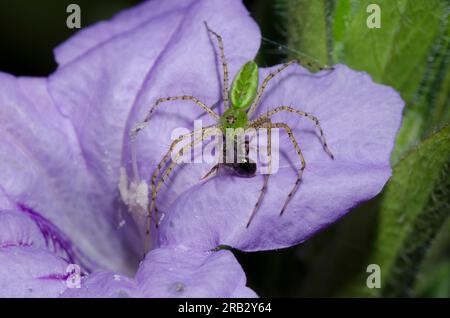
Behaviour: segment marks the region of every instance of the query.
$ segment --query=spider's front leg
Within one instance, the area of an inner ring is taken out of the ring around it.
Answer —
[[[154,195],[156,180],[157,176],[169,158],[170,154],[176,146],[179,143],[184,140],[188,138],[191,138],[196,132],[197,131],[192,131],[192,132],[180,136],[172,142],[168,150],[162,159],[158,164],[152,175],[151,182],[151,184],[152,198]],[[150,234],[151,220],[153,208],[153,206],[149,204],[148,209],[147,227],[146,232],[148,236]],[[157,224],[157,220],[156,210],[155,213],[155,224]],[[153,202],[150,203],[153,204]]]
[[[156,176],[167,161],[171,151],[175,148],[177,144],[186,139],[192,137],[198,130],[185,134],[180,136],[172,142],[167,152],[163,158],[159,163],[153,174],[151,187],[152,191],[152,197],[154,191]],[[144,241],[144,256],[148,249],[147,243],[150,241],[150,234],[152,214],[153,209],[150,204],[147,207],[146,238]],[[157,224],[157,216],[155,212],[155,224]]]
[[[155,187],[157,176],[168,160],[172,151],[174,150],[178,143],[186,139],[191,137],[200,131],[204,131],[209,128],[215,127],[215,125],[211,125],[204,128],[195,130],[191,132],[180,136],[172,142],[168,150],[161,161],[160,161],[152,175],[152,181],[151,185],[152,195],[152,202],[148,205],[147,210],[146,238],[144,242],[144,254],[148,250],[147,245],[150,239],[151,220],[153,215],[153,209],[155,212],[155,226],[158,227],[157,211],[156,204],[156,191]]]
[[[152,198],[150,207],[150,211],[154,210],[156,215],[158,211],[156,205],[156,201],[158,192],[173,170],[179,159],[182,155],[199,143],[210,136],[216,134],[216,129],[219,125],[212,125],[202,129],[202,135],[199,137],[193,140],[188,144],[181,148],[175,155],[171,163],[166,171],[161,178],[160,178],[155,187],[156,177],[163,164],[158,165],[158,171],[155,171],[152,177]],[[162,161],[167,162],[168,158],[173,150],[175,146],[168,150]],[[191,136],[196,132],[192,132]],[[158,222],[156,224],[158,227]]]
[[[153,114],[156,110],[158,106],[165,102],[181,100],[179,101],[190,101],[205,111],[213,118],[217,121],[220,119],[220,116],[216,113],[209,107],[194,96],[186,95],[182,95],[180,96],[166,97],[157,99],[154,105],[150,109],[142,122],[140,122],[134,125],[130,132],[131,153],[132,165],[134,177],[137,181],[139,178],[137,163],[136,144],[135,145],[136,138],[138,133],[144,129],[148,124]]]
[[[211,125],[204,128],[195,130],[187,134],[182,135],[173,141],[168,150],[162,159],[157,166],[152,175],[151,181],[152,197],[156,197],[156,181],[159,174],[161,170],[165,165],[169,159],[170,155],[173,151],[177,145],[178,143],[199,133],[203,134],[207,129],[211,129],[212,128],[217,127],[217,125]],[[157,211],[156,206],[156,202],[152,202],[152,206],[148,207],[151,212],[155,207],[155,214]]]

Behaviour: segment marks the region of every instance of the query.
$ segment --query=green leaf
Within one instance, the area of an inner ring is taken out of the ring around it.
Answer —
[[[417,288],[417,292],[415,294],[419,297],[450,298],[450,261],[446,261],[439,264],[432,269],[434,270],[427,273],[426,279],[422,280]]]
[[[429,57],[437,36],[445,34],[447,21],[445,1],[437,0],[422,1],[410,0],[380,0],[376,2],[380,7],[381,17],[381,27],[370,29],[366,22],[370,15],[367,11],[367,7],[374,1],[368,0],[343,0],[338,2],[334,15],[333,31],[334,37],[334,46],[333,55],[335,59],[348,64],[355,68],[369,72],[375,80],[392,86],[403,93],[403,98],[409,102],[414,96],[426,70],[427,58]],[[439,41],[444,40],[440,36]]]
[[[415,0],[323,0],[317,1],[287,0],[286,20],[290,49],[304,52],[320,62],[332,64],[343,63],[354,69],[368,72],[375,81],[391,86],[399,92],[406,103],[402,125],[392,157],[392,162],[395,166],[393,177],[387,188],[378,198],[380,212],[374,226],[366,226],[360,231],[373,231],[375,249],[371,246],[367,247],[368,254],[357,258],[358,274],[347,271],[346,289],[342,292],[342,282],[340,294],[355,296],[367,295],[378,296],[410,295],[421,263],[425,257],[430,243],[449,213],[449,154],[448,127],[442,128],[450,120],[450,40],[450,0],[419,1]],[[365,282],[367,276],[366,267],[370,262],[379,263],[382,268],[383,286],[381,290],[367,288]],[[367,7],[374,2],[381,7],[381,28],[370,29],[367,25],[368,14]],[[327,259],[328,264],[333,263],[335,268],[330,277],[341,275],[346,266],[341,266],[336,252]],[[341,241],[343,250],[349,250],[351,245],[346,243],[349,235],[340,233],[332,240],[334,245]],[[428,138],[420,145],[421,140],[441,128],[440,132]],[[361,212],[367,215],[367,208]],[[354,257],[346,262],[354,262]]]
[[[289,36],[288,43],[289,47],[294,48],[298,52],[290,51],[291,58],[299,58],[304,61],[303,65],[313,71],[317,71],[323,66],[331,63],[331,56],[332,52],[330,20],[334,4],[334,1],[328,0],[317,0],[313,1],[307,0],[287,1],[288,22],[287,27]]]
[[[421,297],[443,297],[450,298],[450,217],[443,226],[439,233],[428,250],[426,258],[420,269],[416,286],[414,292],[414,296]]]
[[[381,268],[382,276],[382,289],[368,289],[364,283],[364,279],[359,279],[359,291],[355,291],[358,295],[365,294],[376,296],[410,296],[415,283],[418,271],[427,251],[428,247],[439,231],[441,227],[450,216],[450,126],[448,125],[440,131],[427,139],[411,152],[395,166],[392,178],[385,190],[383,201],[380,208],[377,224],[378,231],[374,240],[374,246],[367,264],[378,264]]]
[[[439,127],[450,118],[449,91],[449,20],[450,2],[439,0],[418,1],[414,0],[376,0],[381,10],[381,28],[369,28],[366,23],[372,12],[367,12],[368,5],[375,3],[371,0],[321,0],[317,1],[297,0],[290,0],[288,8],[287,28],[289,36],[289,44],[292,48],[303,52],[324,63],[343,63],[355,69],[368,72],[375,81],[391,86],[400,92],[407,105],[404,114],[404,120],[393,156],[393,163],[397,162],[403,154],[435,127]]]
[[[366,25],[366,21],[369,15],[366,10],[367,6],[374,1],[368,0],[360,1],[348,0],[338,1],[334,15],[333,31],[334,37],[334,45],[333,56],[335,60],[347,64],[353,68],[369,72],[375,80],[393,87],[399,91],[407,104],[403,126],[398,138],[397,146],[393,155],[393,162],[397,162],[401,155],[422,137],[432,129],[430,123],[437,125],[446,121],[441,121],[442,103],[436,97],[442,89],[449,91],[443,84],[443,78],[448,72],[448,54],[449,44],[448,37],[449,5],[448,1],[434,0],[428,1],[400,0],[396,1],[386,0],[377,1],[381,10],[381,28],[369,29]],[[433,117],[434,122],[429,119]]]

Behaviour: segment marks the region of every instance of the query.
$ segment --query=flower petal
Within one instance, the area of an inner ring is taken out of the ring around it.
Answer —
[[[48,245],[45,238],[37,224],[25,214],[19,211],[11,210],[0,210],[0,297],[57,297],[66,288],[65,284],[66,270],[68,262],[48,249]]]
[[[112,272],[96,272],[86,277],[83,277],[80,283],[80,288],[69,288],[60,296],[66,298],[118,298],[141,297],[140,293],[137,291],[135,282],[128,277]]]
[[[247,287],[244,287],[237,290],[232,294],[230,298],[257,298],[258,296],[254,291]]]
[[[92,274],[82,280],[80,289],[67,289],[62,296],[67,297],[257,297],[255,293],[245,285],[246,279],[241,267],[230,251],[204,252],[190,250],[180,247],[165,249],[156,249],[149,252],[140,267],[134,280],[125,277],[112,272],[101,272]]]
[[[245,275],[241,267],[231,252],[223,250],[216,252],[204,252],[187,249],[183,247],[177,247],[173,248],[152,250],[146,257],[136,276],[139,288],[145,297],[235,297],[235,295],[250,297],[256,296],[245,286],[246,280]]]
[[[404,104],[398,93],[386,86],[375,84],[367,74],[354,71],[339,64],[333,72],[326,71],[313,75],[298,67],[293,67],[272,81],[266,91],[260,107],[259,114],[280,105],[291,106],[318,116],[335,160],[331,159],[322,148],[313,122],[287,112],[273,117],[272,122],[284,122],[289,124],[305,156],[306,166],[300,188],[281,217],[280,212],[290,190],[295,182],[300,162],[297,154],[285,132],[280,131],[280,153],[279,170],[270,176],[267,193],[251,225],[245,228],[263,183],[263,177],[259,175],[252,178],[241,178],[230,176],[217,176],[197,185],[179,197],[169,209],[160,227],[160,246],[183,244],[198,248],[210,249],[222,244],[248,251],[272,249],[290,246],[300,243],[321,229],[337,220],[358,203],[371,198],[379,193],[391,174],[389,159],[401,121],[401,113]],[[268,74],[268,69],[262,71],[261,78]],[[184,169],[191,169],[188,164]]]
[[[57,47],[54,51],[56,60],[60,66],[69,63],[82,55],[114,37],[127,32],[150,20],[160,16],[169,15],[173,12],[183,10],[190,5],[196,0],[183,1],[175,0],[166,0],[162,1],[146,1],[129,9],[121,11],[110,20],[97,23],[87,28],[83,28],[68,40]]]
[[[22,247],[28,247],[30,246],[42,248],[46,248],[45,239],[36,223],[24,214],[10,210],[0,210],[0,248],[13,247],[11,246]]]
[[[92,176],[80,152],[78,143],[70,122],[59,113],[47,93],[47,83],[45,79],[35,78],[18,78],[0,73],[0,124],[2,138],[0,144],[0,160],[2,164],[0,176],[0,208],[18,210],[34,215],[36,221],[54,234],[67,235],[74,245],[78,259],[82,259],[84,264],[88,263],[89,267],[95,264],[109,268],[120,268],[127,271],[127,264],[123,264],[128,255],[121,241],[120,232],[116,229],[112,207],[109,201],[105,201],[101,186]],[[105,213],[109,208],[111,213]]]
[[[66,288],[66,271],[68,264],[67,262],[54,254],[44,249],[29,247],[9,247],[7,248],[0,248],[0,297],[58,297]]]

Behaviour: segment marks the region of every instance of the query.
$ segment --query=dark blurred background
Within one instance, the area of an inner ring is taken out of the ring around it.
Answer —
[[[364,272],[367,265],[366,257],[372,243],[371,239],[376,228],[376,211],[380,201],[378,197],[353,210],[344,218],[318,235],[299,246],[274,251],[250,253],[234,251],[239,261],[243,266],[248,278],[248,284],[261,296],[283,297],[288,296],[338,296],[345,287],[349,278],[354,278],[357,273]],[[53,1],[47,0],[31,1],[31,0],[0,1],[0,71],[11,73],[16,75],[39,76],[47,76],[56,69],[52,49],[68,38],[78,30],[66,28],[66,7],[71,3],[77,3],[82,9],[81,21],[82,27],[86,27],[98,21],[111,18],[115,13],[141,2],[136,0],[99,0],[95,1],[81,0],[76,1],[64,0]],[[262,47],[257,59],[259,64],[263,66],[277,64],[285,60],[289,52],[286,39],[285,21],[280,9],[276,7],[278,2],[269,0],[244,0],[245,4],[260,25],[263,35],[267,40],[262,42]],[[442,234],[440,239],[447,247],[445,254],[449,260],[450,250],[447,235]],[[425,289],[420,296],[432,296]]]
[[[6,1],[2,0],[0,4],[0,70],[17,75],[45,76],[56,70],[56,64],[54,60],[52,49],[75,33],[78,29],[70,29],[66,27],[67,16],[66,9],[69,4],[75,3],[82,7],[81,27],[87,27],[95,22],[111,18],[115,13],[142,2],[138,0],[98,0],[94,1],[84,0],[75,1],[65,0],[41,0],[37,1],[25,0]],[[271,12],[270,1],[264,0],[248,0],[244,3],[257,15],[273,22]],[[275,24],[267,24],[268,26],[264,33],[279,42],[279,32],[277,33]],[[276,46],[272,45],[272,51],[270,55],[278,55]],[[269,56],[269,60],[276,60]]]
[[[134,5],[140,2],[135,0],[119,0],[115,1],[101,0],[94,1],[82,0],[78,1],[62,0],[21,0],[9,1],[1,0],[0,5],[0,70],[17,75],[47,76],[57,68],[53,56],[53,48],[68,38],[78,30],[76,29],[67,29],[66,20],[69,15],[66,11],[67,6],[73,2],[81,6],[81,26],[86,27],[98,21],[111,18],[116,13],[123,9]]]

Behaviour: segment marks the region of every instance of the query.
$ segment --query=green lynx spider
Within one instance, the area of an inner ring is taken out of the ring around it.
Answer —
[[[145,127],[150,120],[154,112],[159,105],[166,102],[180,100],[189,101],[201,108],[218,122],[216,124],[201,129],[201,137],[193,140],[178,151],[162,177],[157,181],[158,175],[162,174],[162,169],[170,159],[170,155],[178,143],[193,136],[200,131],[193,131],[180,137],[173,141],[169,149],[160,162],[152,175],[151,192],[151,202],[148,207],[147,224],[146,233],[149,237],[153,210],[156,218],[158,211],[156,205],[157,193],[165,182],[181,156],[196,145],[210,136],[211,128],[217,128],[224,131],[228,128],[266,128],[268,139],[268,162],[270,170],[271,156],[271,128],[281,128],[287,133],[300,159],[301,163],[295,184],[289,193],[279,214],[282,215],[291,199],[299,187],[306,164],[303,154],[289,126],[284,122],[272,123],[270,117],[280,112],[289,112],[307,118],[314,123],[319,132],[321,142],[325,152],[334,160],[334,157],[327,145],[323,131],[317,117],[289,106],[280,106],[276,107],[253,120],[249,120],[257,108],[266,87],[271,79],[291,65],[296,63],[300,64],[300,60],[293,60],[284,64],[265,78],[259,88],[258,67],[254,61],[249,61],[243,65],[236,75],[229,91],[228,67],[225,57],[222,37],[214,31],[204,22],[206,29],[217,41],[223,72],[222,95],[225,110],[222,116],[218,114],[196,97],[187,95],[159,98],[148,112],[143,122],[136,125],[130,132],[132,142],[135,140],[137,133]],[[249,226],[267,190],[267,186],[270,173],[265,175],[264,182],[257,201],[246,225]],[[204,178],[210,175],[217,169],[216,165]],[[158,227],[158,220],[154,223]]]

